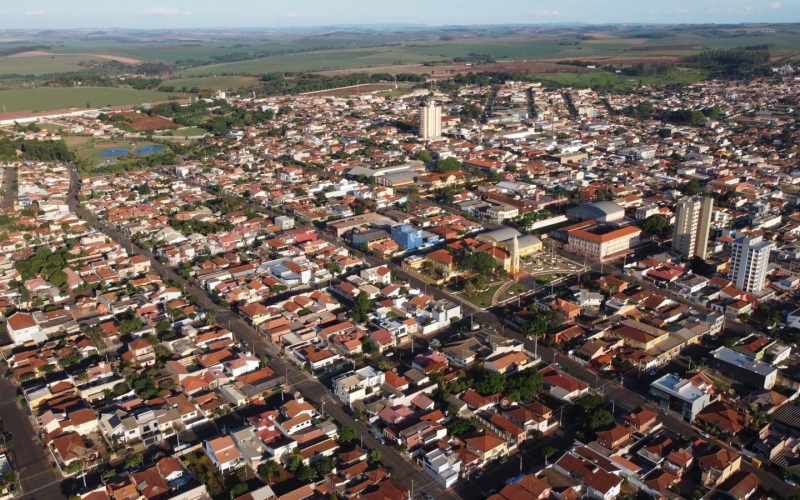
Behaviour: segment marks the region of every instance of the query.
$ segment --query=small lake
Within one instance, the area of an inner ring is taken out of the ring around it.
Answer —
[[[99,153],[98,157],[103,158],[112,158],[116,157],[125,156],[128,154],[128,149],[122,148],[116,148],[110,149]]]
[[[165,150],[165,147],[160,145],[154,145],[152,146],[145,146],[138,149],[135,152],[136,155],[148,155],[152,154],[159,153]]]

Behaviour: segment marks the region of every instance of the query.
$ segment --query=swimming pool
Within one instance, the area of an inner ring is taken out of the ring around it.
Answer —
[[[115,148],[111,149],[101,152],[97,157],[104,158],[108,158],[124,156],[128,155],[128,149],[122,148]]]
[[[151,146],[145,146],[138,149],[135,152],[136,155],[147,155],[161,152],[165,150],[165,147],[160,145],[155,145]]]

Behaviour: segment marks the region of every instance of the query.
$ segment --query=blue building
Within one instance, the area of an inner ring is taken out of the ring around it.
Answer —
[[[416,249],[423,245],[422,231],[421,229],[415,228],[409,225],[404,224],[402,225],[394,226],[391,230],[391,238],[401,247],[411,251]]]

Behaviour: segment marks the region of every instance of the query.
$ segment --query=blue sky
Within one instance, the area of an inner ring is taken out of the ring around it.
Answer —
[[[108,0],[27,0],[22,3],[5,0],[0,3],[0,29],[63,28],[192,28],[215,27],[294,27],[339,24],[364,24],[409,23],[425,25],[580,22],[595,23],[689,23],[800,22],[800,0],[673,0],[669,2],[654,2],[643,0],[445,0],[305,0],[295,1],[255,0],[222,2],[218,0],[140,0],[134,1]]]

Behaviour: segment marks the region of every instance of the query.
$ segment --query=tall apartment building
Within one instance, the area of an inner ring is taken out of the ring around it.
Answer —
[[[733,241],[729,275],[734,286],[746,292],[755,293],[763,290],[766,272],[768,267],[770,250],[774,247],[774,243],[763,241],[761,236],[750,238],[743,236]]]
[[[431,101],[426,106],[419,108],[419,137],[423,139],[428,139],[441,137],[442,133],[441,121],[442,117],[442,108]]]
[[[679,200],[676,206],[676,222],[673,243],[673,248],[681,254],[684,258],[689,259],[696,257],[705,258],[707,250],[711,217],[713,209],[713,199],[706,197],[692,197]]]

